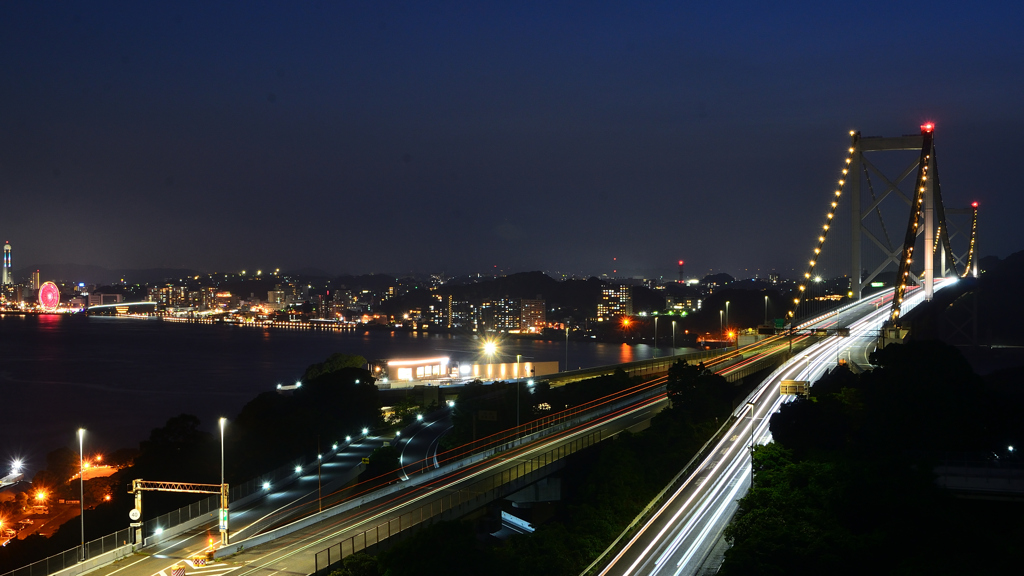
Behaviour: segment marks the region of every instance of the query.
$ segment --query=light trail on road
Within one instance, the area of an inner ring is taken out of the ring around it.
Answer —
[[[760,444],[771,441],[770,418],[789,397],[779,394],[779,381],[784,380],[818,380],[844,352],[851,354],[856,347],[866,356],[876,340],[879,328],[889,315],[884,304],[891,300],[891,293],[852,305],[837,313],[817,318],[799,328],[806,329],[848,325],[850,337],[830,336],[815,344],[774,372],[748,397],[747,401],[734,412],[736,419],[703,461],[663,503],[599,572],[600,576],[668,575],[677,576],[696,573],[737,509],[737,499],[749,490],[751,469],[750,454],[747,443]],[[905,298],[904,310],[910,310],[924,299],[924,290],[916,290]],[[937,289],[946,286],[946,282],[936,285]]]

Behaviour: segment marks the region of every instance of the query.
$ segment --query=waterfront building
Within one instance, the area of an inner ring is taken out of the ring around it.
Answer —
[[[521,299],[520,328],[521,332],[540,332],[546,325],[546,304],[544,300],[536,299]]]
[[[632,304],[630,287],[625,285],[615,285],[602,288],[602,295],[597,307],[597,317],[598,321],[607,321],[619,316],[627,316],[632,314]]]

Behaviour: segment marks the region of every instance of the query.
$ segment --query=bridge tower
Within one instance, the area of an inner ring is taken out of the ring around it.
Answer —
[[[824,249],[831,230],[841,238],[849,238],[849,272],[847,297],[859,301],[867,288],[890,286],[894,289],[891,306],[890,323],[898,326],[903,301],[908,288],[921,287],[927,301],[932,299],[936,277],[936,255],[939,256],[938,276],[976,274],[977,202],[969,209],[947,211],[943,203],[934,142],[934,123],[921,124],[920,133],[893,137],[865,137],[855,130],[850,131],[850,143],[826,217],[821,228],[806,271],[799,283],[788,317],[794,321],[798,310],[805,301],[831,299],[836,296],[835,291],[822,295],[811,290],[813,283],[822,282],[825,271],[836,277],[842,272],[828,266]],[[972,219],[969,234],[947,219],[947,214],[970,214]],[[961,234],[970,242],[966,252],[961,257],[953,252],[950,240]],[[831,249],[832,258],[838,256],[844,270],[846,246],[837,251]],[[838,218],[840,207],[850,206],[850,219]],[[887,213],[889,221],[906,222],[905,226],[887,227],[883,212]],[[890,196],[900,201],[882,205]],[[847,222],[850,228],[848,237],[843,230]]]
[[[915,235],[924,233],[924,246],[935,246],[935,186],[938,181],[933,138],[934,124],[928,123],[921,126],[921,134],[896,137],[862,137],[859,131],[851,131],[852,160],[847,180],[850,192],[851,220],[851,289],[854,299],[860,299],[864,289],[892,264],[900,265],[904,251],[904,245],[893,245],[889,239],[879,206],[889,195],[904,201],[912,215],[921,211]],[[913,151],[920,153],[894,177],[887,176],[865,152]],[[925,249],[923,259],[923,279],[909,271],[908,277],[923,285],[926,291],[926,299],[931,300],[934,281],[934,251]],[[861,241],[866,238],[883,253],[882,261],[865,275]],[[919,210],[914,208],[915,201],[900,188],[900,184],[916,172],[924,188]],[[871,231],[864,221],[877,215],[885,238],[878,238],[877,229]],[[871,181],[872,173],[885,187],[880,195],[876,194]],[[865,206],[864,191],[870,192],[870,202]]]

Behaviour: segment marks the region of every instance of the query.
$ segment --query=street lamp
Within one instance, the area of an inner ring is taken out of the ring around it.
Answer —
[[[654,317],[654,341],[653,339],[654,347],[654,357],[656,358],[658,353],[657,342],[657,327],[658,317],[656,314]]]
[[[672,354],[675,355],[676,353],[676,342],[675,338],[676,328],[676,320],[672,319],[672,345],[673,349]]]
[[[225,482],[225,457],[224,440],[225,428],[227,420],[224,416],[219,419],[221,454],[221,489],[220,524],[221,546],[229,544],[228,532],[229,526],[229,500]]]
[[[517,354],[516,359],[516,373],[515,371],[516,378],[517,400],[517,435],[518,433],[518,428],[520,424],[520,390],[521,386],[520,377],[520,365],[521,355]]]
[[[724,312],[720,308],[720,333],[724,335],[724,329],[723,316]]]
[[[83,562],[86,558],[84,524],[84,437],[85,429],[81,427],[78,431],[78,436],[80,447],[80,513],[81,535],[81,552],[80,557]]]
[[[725,325],[730,325],[729,318],[729,308],[730,302],[726,300],[725,307]]]
[[[566,339],[565,352],[565,371],[568,371],[568,349],[569,329],[568,325],[565,330]]]
[[[754,426],[753,417],[755,404],[751,402],[745,403],[750,410],[750,446],[751,468],[751,491],[754,485],[753,456],[754,436]]]
[[[765,295],[765,307],[764,324],[767,325],[768,306],[768,302],[769,300],[768,295]]]

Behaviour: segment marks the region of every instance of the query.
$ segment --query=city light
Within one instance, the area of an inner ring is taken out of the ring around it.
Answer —
[[[267,481],[263,482],[262,487],[265,490],[269,490],[271,486],[270,482],[265,482]]]
[[[295,473],[301,473],[302,467],[297,465],[294,469]]]

